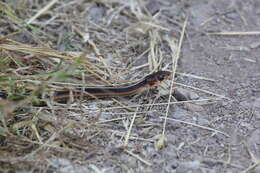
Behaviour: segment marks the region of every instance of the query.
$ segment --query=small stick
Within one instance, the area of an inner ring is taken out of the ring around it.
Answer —
[[[27,24],[31,24],[34,20],[40,16],[45,12],[51,8],[57,1],[58,3],[58,0],[52,0],[52,1],[39,11],[37,11],[39,12],[35,14],[32,18],[28,20]]]

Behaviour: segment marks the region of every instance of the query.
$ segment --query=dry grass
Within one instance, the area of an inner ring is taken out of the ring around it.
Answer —
[[[93,170],[97,172],[103,172],[97,167],[106,167],[95,160],[109,160],[113,163],[117,162],[112,153],[123,152],[151,167],[152,163],[148,159],[131,151],[135,149],[135,141],[143,141],[154,144],[159,150],[164,144],[167,116],[170,105],[182,102],[171,102],[171,98],[167,99],[149,91],[133,98],[117,98],[105,100],[79,100],[74,103],[64,105],[56,103],[51,100],[51,92],[61,88],[73,88],[77,86],[102,85],[115,85],[139,79],[145,75],[159,69],[167,69],[176,72],[177,64],[180,54],[182,41],[174,38],[171,30],[157,19],[157,15],[150,15],[141,1],[107,1],[103,0],[87,1],[40,1],[25,0],[21,1],[10,1],[10,3],[0,3],[0,36],[0,82],[1,90],[8,93],[8,100],[0,100],[1,111],[0,136],[1,140],[0,147],[0,162],[2,166],[0,172],[6,172],[10,170],[51,170],[60,165],[66,165],[68,161],[79,163],[84,162],[90,165],[81,167],[82,171]],[[157,109],[162,111],[166,115],[161,122],[158,117],[153,117],[151,112]],[[44,99],[48,105],[44,107],[34,106],[42,100],[37,97],[40,93]],[[157,127],[163,131],[162,134],[149,133],[149,129]],[[156,124],[150,124],[146,117],[160,121]],[[165,89],[172,91],[172,85],[168,82]],[[184,37],[185,28],[180,34]],[[142,127],[141,132],[136,127]],[[220,132],[213,129],[207,129],[216,132]],[[59,160],[64,157],[68,160]],[[128,21],[122,22],[126,17]],[[176,49],[179,54],[174,54]],[[15,3],[19,3],[18,7]]]
[[[80,158],[86,154],[94,155],[99,152],[105,154],[110,144],[117,143],[119,148],[124,142],[124,147],[132,147],[128,140],[142,140],[142,137],[134,137],[131,130],[136,121],[141,121],[148,112],[149,108],[142,108],[143,114],[139,111],[134,114],[136,118],[131,120],[131,116],[123,115],[135,111],[130,108],[123,107],[137,102],[143,102],[143,96],[131,99],[124,99],[81,101],[68,105],[60,105],[50,100],[51,92],[60,88],[73,88],[77,86],[86,86],[98,84],[111,85],[131,81],[126,79],[136,79],[143,77],[143,73],[153,72],[161,68],[162,64],[166,62],[163,58],[165,53],[161,50],[165,46],[160,30],[167,30],[152,16],[144,13],[139,4],[126,4],[119,2],[112,2],[104,1],[87,3],[71,1],[70,5],[57,1],[40,4],[32,4],[33,1],[22,1],[22,7],[29,8],[36,5],[36,9],[26,11],[22,8],[15,8],[14,4],[1,3],[1,25],[6,27],[1,28],[0,48],[1,54],[1,90],[8,93],[8,100],[1,100],[1,134],[2,142],[1,153],[6,157],[1,157],[0,161],[3,165],[3,172],[12,169],[44,169],[45,166],[55,164],[49,159],[58,157],[70,159],[75,157]],[[78,19],[78,16],[82,16],[97,3],[110,11],[105,22],[100,22],[101,26],[88,20]],[[129,24],[121,34],[117,34],[122,28],[115,28],[119,13],[124,13],[135,20]],[[48,105],[47,107],[38,107],[33,104],[39,102],[38,94],[43,95]],[[64,13],[72,9],[80,7],[80,4],[87,8],[83,11],[74,13]],[[150,165],[146,160],[128,150],[124,151],[146,164]],[[124,140],[107,137],[114,133],[126,136]],[[148,63],[143,63],[146,57],[148,57]],[[120,110],[112,109],[120,105]],[[101,109],[112,107],[109,111]],[[120,114],[123,118],[115,120]],[[117,4],[113,10],[112,4]],[[127,41],[124,34],[127,33]],[[151,139],[143,139],[151,142]],[[42,165],[38,167],[35,163]],[[129,128],[129,121],[132,121]]]

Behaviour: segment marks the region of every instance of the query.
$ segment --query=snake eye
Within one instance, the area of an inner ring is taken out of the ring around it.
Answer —
[[[158,76],[158,80],[161,81],[165,80],[164,79],[164,77],[165,76],[162,75]]]

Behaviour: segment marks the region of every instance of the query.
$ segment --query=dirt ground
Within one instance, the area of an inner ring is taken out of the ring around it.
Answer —
[[[29,29],[5,16],[1,19],[0,36],[3,37],[20,29],[20,33],[10,38],[24,44],[42,47],[49,47],[58,51],[77,52],[85,52],[85,55],[91,57],[91,62],[105,66],[103,72],[104,78],[112,83],[118,83],[140,79],[154,69],[176,70],[173,98],[171,100],[172,104],[168,103],[171,80],[162,86],[137,96],[93,101],[89,100],[79,105],[68,107],[61,105],[56,109],[32,108],[32,112],[40,112],[44,115],[52,115],[52,120],[42,118],[36,126],[43,141],[43,145],[19,139],[19,135],[37,141],[35,134],[28,135],[25,128],[17,136],[0,135],[0,172],[26,171],[30,172],[146,172],[207,173],[260,173],[260,37],[260,1],[256,0],[245,1],[241,0],[202,0],[198,1],[186,0],[106,0],[65,0],[58,1],[42,14],[29,23],[40,31],[33,35],[33,29]],[[38,1],[26,0],[22,1],[8,0],[4,3],[15,11],[17,16],[25,22],[51,2],[46,0]],[[15,121],[32,118],[31,113],[17,113]],[[134,115],[136,115],[128,142],[126,138]],[[15,120],[7,121],[7,126],[11,127]],[[182,43],[181,39],[183,28],[185,32]],[[122,105],[133,106],[124,110]],[[177,68],[172,69],[178,59]],[[165,116],[169,117],[164,125]],[[150,103],[150,106],[139,106]],[[97,58],[102,55],[102,60]]]

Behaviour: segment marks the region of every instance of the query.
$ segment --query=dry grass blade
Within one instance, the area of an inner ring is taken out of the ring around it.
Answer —
[[[139,107],[137,107],[135,112],[133,116],[129,127],[125,138],[124,146],[125,148],[128,144],[129,139],[131,132],[135,119],[136,118]]]
[[[225,96],[214,93],[213,92],[202,89],[195,87],[190,86],[175,82],[174,83],[174,84],[185,87],[200,91],[208,94],[216,96],[223,99],[227,99],[227,100],[231,101],[233,100]]]
[[[177,75],[186,76],[184,77],[189,77],[197,79],[204,80],[208,81],[215,82],[216,80],[201,76],[193,75],[194,74],[180,73],[176,72]]]
[[[130,151],[126,150],[124,150],[125,152],[139,160],[143,163],[147,165],[147,166],[151,166],[153,165],[149,162],[145,160],[139,156],[135,154]]]
[[[108,110],[119,109],[123,109],[139,107],[144,107],[157,106],[161,106],[171,104],[169,105],[173,104],[177,104],[190,103],[210,102],[214,101],[215,102],[221,100],[218,98],[209,98],[207,99],[194,100],[180,101],[169,102],[161,103],[157,103],[145,104],[139,105],[139,104],[127,106],[121,107],[123,106],[113,107],[103,108],[102,110],[106,111]],[[84,109],[93,111],[95,110],[100,111],[100,109],[99,108],[95,109],[91,108],[86,108]],[[72,109],[79,110],[75,108],[74,108]],[[54,108],[57,109],[59,108]],[[46,107],[45,109],[47,109]]]
[[[191,125],[197,127],[211,131],[215,131],[213,132],[218,133],[225,135],[226,137],[230,137],[231,136],[226,133],[215,129],[209,127],[203,126],[188,122],[184,121],[171,118],[166,118],[169,120],[182,123],[185,124]],[[161,119],[165,119],[165,117],[160,117]]]
[[[189,18],[186,18],[184,23],[183,26],[180,39],[177,52],[175,56],[173,48],[172,50],[172,61],[173,65],[172,70],[173,73],[172,74],[171,86],[168,100],[168,104],[166,110],[164,122],[163,126],[163,130],[162,134],[163,136],[165,135],[165,131],[166,127],[167,119],[169,112],[170,104],[172,95],[173,87],[173,83],[175,76],[176,71],[178,62],[178,60],[180,57],[181,47],[183,42],[184,36],[185,31],[188,19]],[[172,48],[171,46],[172,42],[170,40],[169,42],[171,48]]]
[[[256,35],[260,35],[260,31],[250,31],[246,32],[240,31],[227,32],[221,31],[223,32],[208,32],[209,35],[217,35],[232,36],[245,36]]]
[[[3,49],[16,52],[23,53],[38,55],[51,57],[58,58],[66,60],[75,60],[75,57],[68,56],[62,55],[66,52],[62,52],[48,48],[42,47],[33,47],[29,45],[16,42],[12,40],[7,39],[6,41],[9,42],[5,44],[5,43],[0,44],[0,48]]]
[[[52,144],[49,143],[53,142],[56,138],[58,138],[61,133],[66,129],[72,126],[72,124],[67,124],[69,125],[65,126],[57,132],[52,134],[52,136],[44,143],[40,142],[39,145],[40,143],[40,147],[33,151],[29,154],[26,155],[25,158],[31,157],[34,156],[34,155],[45,147]]]
[[[58,2],[60,0],[53,0],[43,8],[36,13],[33,17],[28,20],[27,24],[30,24],[36,19],[51,8],[54,4]]]
[[[158,61],[158,57],[159,57],[157,53],[158,53],[158,49],[157,44],[159,37],[158,32],[156,31],[151,31],[149,35],[151,40],[150,41],[150,45],[149,50],[150,50],[148,58],[149,68],[150,71],[154,70],[157,65]]]
[[[260,160],[257,160],[254,164],[250,166],[246,169],[240,172],[241,173],[249,173],[254,171],[254,169],[258,167],[259,165],[260,167]]]
[[[11,51],[18,53],[24,53],[30,55],[38,55],[37,59],[38,58],[43,58],[43,60],[47,58],[50,58],[55,61],[59,63],[60,61],[61,60],[69,60],[75,63],[82,68],[89,72],[95,76],[99,79],[106,83],[110,84],[110,83],[96,72],[97,71],[101,71],[98,66],[90,62],[85,58],[72,56],[67,55],[65,55],[70,53],[58,51],[50,48],[40,47],[33,47],[29,45],[16,42],[12,40],[6,39],[7,43],[4,43],[0,44],[0,49]],[[54,59],[56,58],[60,59],[60,60]]]

